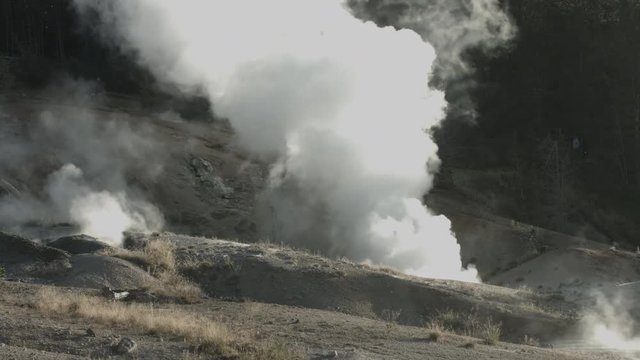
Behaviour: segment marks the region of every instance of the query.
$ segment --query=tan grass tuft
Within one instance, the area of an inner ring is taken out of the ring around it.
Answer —
[[[99,253],[101,255],[114,257],[129,261],[138,265],[144,268],[149,272],[153,274],[164,272],[176,272],[176,262],[174,253],[175,249],[175,245],[166,240],[160,239],[152,239],[146,243],[144,248],[140,250],[129,250],[121,248],[110,248],[103,250]]]
[[[197,314],[188,312],[175,308],[157,308],[149,304],[127,303],[106,300],[100,297],[90,296],[53,288],[43,288],[36,295],[31,305],[36,309],[48,316],[59,316],[84,319],[96,323],[108,326],[122,326],[132,330],[149,334],[159,334],[178,337],[194,345],[197,350],[194,354],[189,352],[185,353],[183,358],[188,359],[200,358],[200,354],[207,358],[216,358],[246,360],[295,360],[304,358],[303,353],[288,348],[286,344],[278,341],[262,343],[254,343],[247,341],[242,336],[234,335],[223,325],[215,322]]]
[[[446,310],[440,312],[432,318],[425,324],[428,329],[444,332],[451,332],[460,335],[482,339],[487,344],[493,345],[499,342],[501,335],[501,331],[502,323],[493,321],[490,317],[482,318],[476,312],[465,313],[461,313],[450,310]]]
[[[175,245],[169,241],[158,239],[153,239],[146,244],[142,251],[147,262],[153,267],[151,271],[154,272],[176,272],[176,262],[174,253],[175,251]]]
[[[108,326],[120,325],[149,334],[162,334],[180,337],[195,344],[205,344],[210,351],[222,354],[230,354],[234,352],[232,344],[235,339],[230,334],[224,326],[191,313],[172,308],[164,309],[159,309],[147,304],[130,304],[110,301],[97,297],[82,295],[51,288],[44,288],[37,293],[33,306],[40,311],[48,315],[68,316],[85,319]]]
[[[196,303],[202,300],[203,296],[202,289],[184,277],[175,273],[164,272],[157,276],[163,285],[159,287],[152,287],[150,290],[156,293],[167,296],[180,299],[188,303]]]
[[[148,241],[143,249],[133,251],[120,248],[112,248],[102,251],[100,255],[110,256],[129,261],[144,268],[152,275],[158,278],[161,282],[163,286],[151,286],[149,290],[162,295],[181,299],[187,302],[196,302],[203,298],[202,290],[183,276],[178,273],[178,268],[175,257],[175,245],[168,240],[160,239],[153,239]]]

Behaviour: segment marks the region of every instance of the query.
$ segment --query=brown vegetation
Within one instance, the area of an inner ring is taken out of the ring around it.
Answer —
[[[222,354],[230,352],[232,348],[231,344],[236,340],[232,337],[224,326],[195,315],[176,309],[159,309],[147,304],[131,304],[109,301],[98,297],[82,295],[51,288],[43,288],[36,296],[34,303],[35,308],[48,315],[60,315],[86,319],[107,325],[121,325],[146,333],[159,333],[182,337],[188,341],[199,345],[203,345]]]
[[[31,305],[46,315],[79,318],[110,326],[124,326],[132,330],[150,334],[160,334],[179,337],[194,345],[198,352],[223,358],[270,360],[297,359],[301,357],[291,350],[284,344],[279,342],[267,343],[253,343],[237,335],[233,335],[224,325],[213,321],[202,316],[175,308],[156,308],[149,304],[126,303],[110,301],[103,298],[75,293],[53,288],[43,288],[37,294]]]
[[[494,322],[491,318],[482,318],[473,312],[464,314],[450,310],[440,312],[426,323],[426,327],[433,333],[439,333],[448,332],[460,335],[472,337],[484,340],[486,344],[493,345],[499,342],[502,334],[502,324],[498,322]]]
[[[175,245],[169,241],[161,239],[152,239],[146,243],[143,249],[139,250],[128,250],[120,248],[110,248],[102,252],[101,255],[111,256],[126,260],[144,268],[152,275],[158,278],[161,282],[163,286],[150,286],[149,290],[159,294],[180,299],[187,302],[193,303],[199,301],[203,298],[202,290],[179,273],[175,257]]]

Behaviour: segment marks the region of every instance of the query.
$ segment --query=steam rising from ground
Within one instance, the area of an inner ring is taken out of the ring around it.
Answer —
[[[583,337],[588,343],[608,350],[613,350],[624,353],[631,359],[640,359],[640,329],[635,319],[637,314],[636,293],[629,297],[629,294],[617,293],[613,295],[607,295],[599,292],[594,295],[595,300],[595,304],[584,316],[582,326],[584,330]]]
[[[213,0],[209,1],[185,0],[75,0],[81,14],[99,16],[102,35],[135,56],[163,82],[179,86],[183,91],[204,92],[209,95],[218,115],[228,117],[237,132],[240,145],[257,156],[275,161],[265,201],[262,224],[275,239],[322,250],[331,255],[344,255],[356,260],[392,265],[412,274],[476,281],[476,270],[462,268],[457,241],[450,230],[450,221],[443,216],[433,216],[419,200],[431,187],[438,164],[437,149],[428,132],[441,121],[446,104],[443,93],[428,88],[431,67],[436,57],[434,48],[412,31],[384,28],[355,19],[339,0]]]
[[[124,191],[111,192],[106,190],[95,191],[84,180],[82,171],[74,165],[68,163],[51,175],[47,188],[47,192],[52,203],[62,214],[80,227],[82,233],[91,235],[115,246],[121,245],[123,232],[129,230],[143,232],[159,230],[162,226],[162,219],[157,209],[149,203],[131,200]]]
[[[159,230],[163,223],[162,216],[157,209],[146,201],[127,179],[129,172],[151,179],[161,172],[159,153],[151,132],[142,125],[133,127],[123,119],[99,117],[85,108],[96,103],[84,96],[94,91],[86,84],[65,81],[62,89],[58,89],[58,96],[68,101],[64,106],[53,107],[36,115],[28,114],[21,118],[5,116],[1,124],[0,147],[0,188],[4,193],[0,199],[0,228],[20,233],[29,225],[48,226],[67,222],[77,227],[79,231],[115,245],[121,244],[123,230],[132,230],[145,232]]]

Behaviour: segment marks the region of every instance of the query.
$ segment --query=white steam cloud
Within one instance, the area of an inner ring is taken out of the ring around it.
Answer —
[[[416,9],[410,9],[401,20],[401,25],[413,29],[430,41],[438,52],[438,58],[436,62],[438,77],[444,80],[451,79],[461,75],[465,75],[472,71],[464,57],[464,52],[471,48],[479,48],[485,51],[490,51],[503,46],[515,37],[516,29],[508,14],[502,11],[499,0],[438,0],[420,2]],[[442,14],[452,14],[449,16],[442,16]]]
[[[67,164],[51,175],[47,188],[47,192],[52,203],[64,216],[80,227],[82,233],[90,235],[116,246],[121,245],[123,232],[128,231],[135,231],[146,232],[158,230],[162,227],[162,218],[158,210],[148,202],[131,200],[123,190],[113,193],[107,190],[95,191],[85,182],[82,171],[73,164]]]
[[[634,314],[637,314],[638,306],[634,303],[638,293],[632,294],[626,293],[605,294],[598,292],[594,294],[595,302],[595,306],[591,307],[582,319],[583,337],[587,344],[606,350],[613,351],[624,354],[628,359],[640,359],[640,326],[636,323]]]
[[[441,121],[446,104],[443,93],[429,88],[428,83],[436,56],[434,48],[413,31],[384,28],[354,18],[340,0],[163,0],[75,0],[81,14],[99,16],[102,35],[128,53],[133,54],[163,82],[179,86],[184,91],[205,92],[210,98],[218,115],[228,117],[236,131],[240,145],[258,157],[275,160],[267,193],[262,197],[267,204],[263,223],[277,239],[318,248],[332,255],[344,255],[356,260],[391,265],[412,274],[470,281],[478,281],[476,269],[464,269],[460,259],[460,248],[445,217],[432,215],[419,200],[431,187],[438,165],[437,148],[428,131]]]
[[[401,27],[412,29],[418,33],[436,49],[437,55],[435,71],[437,77],[444,80],[449,80],[467,75],[473,71],[464,57],[464,53],[469,49],[474,48],[489,52],[505,46],[515,37],[517,30],[509,15],[502,9],[501,0],[424,0],[418,1],[396,0],[349,0],[349,3],[357,17],[368,19],[383,17]]]
[[[125,120],[109,115],[99,116],[85,109],[97,104],[83,95],[93,92],[87,84],[66,81],[56,94],[63,106],[53,107],[36,115],[27,114],[17,118],[5,114],[0,125],[0,193],[4,193],[0,198],[0,229],[20,233],[35,226],[44,230],[53,225],[64,223],[72,224],[79,232],[92,236],[116,246],[121,244],[124,231],[151,232],[161,230],[164,221],[158,209],[145,200],[127,180],[133,174],[140,179],[152,179],[160,174],[162,161],[151,130],[141,125],[132,126]]]
[[[494,54],[509,48],[511,40],[515,39],[517,31],[515,24],[503,7],[507,6],[503,0],[348,0],[354,14],[363,19],[371,19],[414,30],[433,46],[437,54],[430,83],[440,89],[446,88],[449,96],[456,99],[454,103],[448,110],[450,114],[473,121],[477,115],[474,102],[469,96],[469,91],[474,85],[474,70],[469,61],[469,50],[481,51],[485,54]]]

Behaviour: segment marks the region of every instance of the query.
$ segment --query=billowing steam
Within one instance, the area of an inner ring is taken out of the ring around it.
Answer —
[[[436,57],[434,48],[413,31],[384,28],[354,18],[340,0],[163,0],[75,0],[79,13],[101,20],[101,34],[128,53],[133,54],[163,82],[176,85],[184,91],[204,92],[209,96],[218,115],[228,117],[237,132],[239,144],[256,156],[275,161],[265,201],[262,224],[268,234],[277,240],[319,249],[331,255],[343,255],[356,260],[391,265],[412,274],[473,281],[478,280],[475,269],[463,269],[458,245],[445,216],[433,216],[419,200],[431,187],[438,164],[437,149],[428,132],[441,121],[446,104],[443,93],[428,88],[431,67]]]
[[[64,105],[45,110],[36,115],[27,114],[22,118],[5,117],[2,122],[0,149],[0,189],[5,194],[0,197],[0,229],[21,233],[31,226],[43,228],[61,223],[73,225],[80,232],[96,237],[113,245],[119,245],[122,240],[123,232],[128,230],[145,232],[160,230],[163,224],[162,216],[154,206],[145,201],[127,180],[127,174],[136,172],[137,176],[152,178],[158,175],[161,169],[157,148],[150,131],[142,126],[133,127],[123,120],[104,116],[100,118],[85,108],[96,103],[87,103],[88,99],[76,94],[88,93],[86,84],[65,82],[65,86],[70,87],[61,96],[69,101]]]
[[[467,75],[473,71],[465,60],[465,51],[471,48],[477,48],[487,51],[492,51],[503,46],[515,37],[516,29],[508,14],[501,10],[500,0],[431,0],[413,2],[403,13],[399,20],[400,25],[415,30],[431,43],[437,51],[438,55],[435,65],[435,72],[440,80],[448,80]]]
[[[124,231],[130,230],[145,232],[161,229],[162,219],[157,209],[144,201],[134,201],[128,198],[127,194],[123,191],[113,193],[107,190],[95,191],[84,180],[82,171],[74,165],[68,163],[51,175],[47,189],[48,196],[54,205],[62,214],[80,227],[82,233],[91,235],[115,245],[120,245]]]
[[[474,102],[469,96],[470,90],[474,85],[474,68],[468,64],[468,50],[482,51],[486,54],[494,54],[509,48],[510,41],[514,39],[517,31],[515,24],[506,12],[502,10],[505,2],[500,0],[426,0],[414,1],[392,0],[348,0],[354,14],[363,19],[369,19],[389,23],[416,31],[435,48],[437,54],[430,83],[436,88],[447,89],[448,93],[455,101],[448,111],[452,118],[461,118],[473,121],[477,115]]]
[[[582,321],[583,335],[584,340],[591,346],[596,346],[602,349],[619,352],[627,354],[630,358],[638,359],[640,355],[640,326],[635,321],[633,314],[637,314],[638,307],[634,300],[637,298],[637,293],[632,296],[623,293],[607,294],[598,292],[594,294],[595,302],[595,306],[589,308]]]

